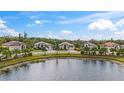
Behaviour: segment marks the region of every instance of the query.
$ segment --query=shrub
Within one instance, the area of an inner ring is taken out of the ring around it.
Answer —
[[[80,48],[75,48],[75,50],[80,51]]]
[[[81,51],[81,54],[84,54],[84,51]]]

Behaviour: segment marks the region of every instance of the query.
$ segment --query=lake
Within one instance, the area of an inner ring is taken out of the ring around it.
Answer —
[[[85,59],[71,58],[67,58],[65,59],[51,59],[44,62],[29,64],[31,63],[27,64],[21,66],[12,68],[9,70],[5,72],[0,74],[0,80],[3,81],[50,81],[48,80],[53,81],[103,81],[124,80],[124,68],[123,66],[116,63],[110,62],[111,61],[101,60]]]

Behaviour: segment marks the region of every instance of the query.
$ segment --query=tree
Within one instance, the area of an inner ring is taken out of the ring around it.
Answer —
[[[100,48],[99,51],[100,55],[104,55],[102,54],[106,55],[107,49],[108,48]]]
[[[24,39],[28,38],[27,37],[27,33],[25,31],[24,33]]]
[[[19,37],[17,38],[21,39],[22,37],[21,38],[21,33],[19,33]]]
[[[82,49],[80,53],[83,55],[84,53],[84,51]]]
[[[7,59],[10,57],[11,57],[12,54],[10,50],[4,50],[3,49],[2,54],[6,60]]]
[[[99,44],[98,47],[99,50],[101,48]]]
[[[116,49],[114,48],[111,48],[110,50],[112,53],[113,56],[115,51],[116,53]]]
[[[117,55],[124,55],[124,49],[120,49],[118,50],[117,51]]]
[[[80,50],[82,42],[81,41],[79,38],[77,41],[76,39],[74,46],[75,44],[75,48],[79,48]]]
[[[13,54],[15,54],[14,58],[17,58],[19,56],[17,55],[21,53],[21,50],[15,49],[14,51],[13,49]]]
[[[64,50],[67,50],[66,45],[64,45]]]
[[[31,57],[32,53],[30,52],[34,50],[31,48],[28,49],[23,49],[22,52],[26,55],[24,56],[29,56],[30,55]]]
[[[90,48],[89,47],[85,47],[81,50],[84,51],[84,54],[90,54]]]
[[[59,45],[57,43],[55,46],[55,50],[59,50]]]
[[[4,47],[0,46],[0,52],[2,52],[3,48]]]
[[[97,50],[98,51],[97,47],[93,47],[91,50],[92,54],[95,55],[96,55]]]

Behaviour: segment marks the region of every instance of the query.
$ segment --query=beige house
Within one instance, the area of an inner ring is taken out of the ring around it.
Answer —
[[[124,45],[120,45],[120,48],[123,49],[124,49]]]
[[[110,53],[111,53],[110,49],[112,48],[116,49],[120,49],[120,48],[119,44],[112,42],[107,42],[102,45],[102,46],[106,48],[107,48],[109,54]]]
[[[96,47],[98,46],[93,43],[89,42],[85,42],[84,45],[84,47],[87,47],[91,49],[92,48]]]
[[[59,49],[66,50],[74,50],[75,46],[72,44],[68,42],[61,42],[63,43],[59,44]]]
[[[47,50],[48,51],[53,50],[53,45],[45,42],[40,41],[42,42],[35,43],[34,46],[35,48],[43,50]]]
[[[8,50],[13,50],[18,49],[16,50],[21,50],[26,48],[26,44],[22,42],[18,41],[12,41],[4,43],[3,42],[2,46],[7,47],[10,49]]]

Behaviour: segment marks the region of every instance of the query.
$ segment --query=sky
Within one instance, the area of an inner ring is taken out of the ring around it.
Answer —
[[[19,33],[23,33],[22,34],[25,32],[27,33],[29,37],[40,37],[53,38],[62,39],[75,40],[79,39],[83,40],[98,39],[96,40],[108,39],[112,39],[110,38],[117,39],[124,39],[124,12],[108,11],[37,11],[33,12],[19,11],[0,11],[0,36],[18,36]]]

